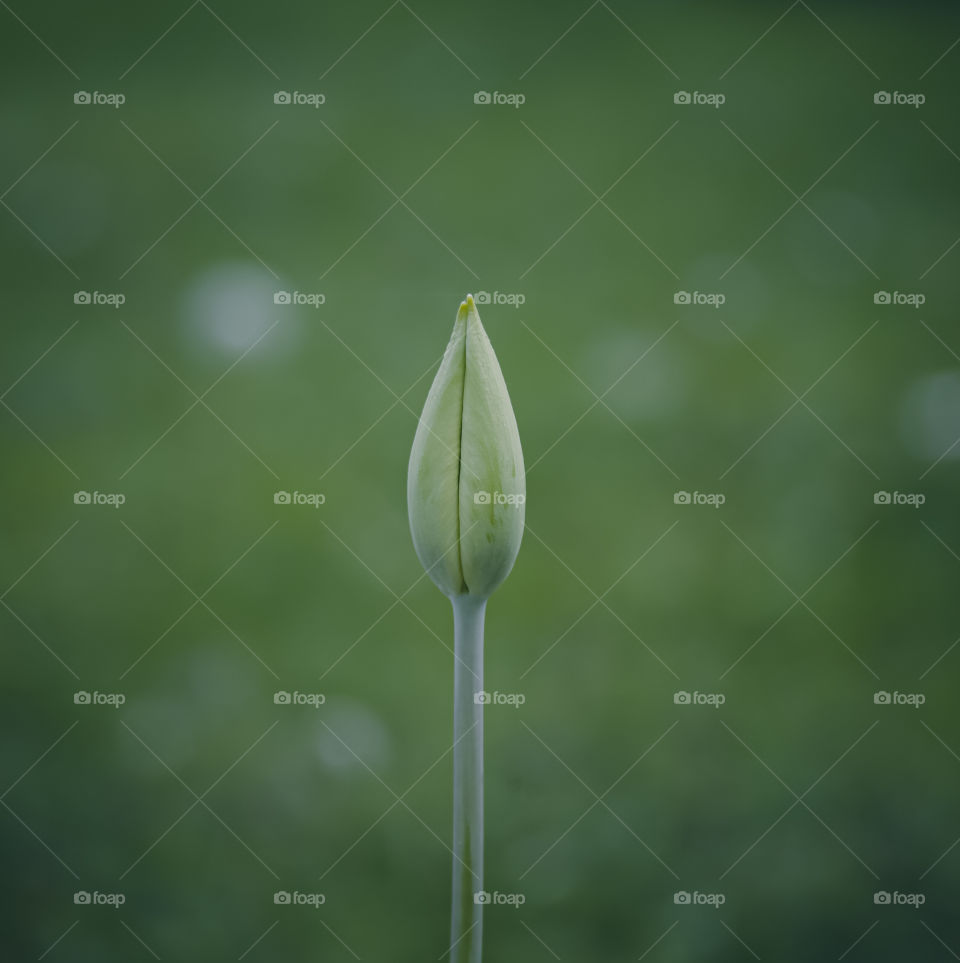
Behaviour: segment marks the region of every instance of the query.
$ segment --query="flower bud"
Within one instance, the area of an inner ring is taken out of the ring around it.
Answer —
[[[414,545],[419,559],[436,585],[449,597],[466,594],[485,600],[510,572],[518,552],[523,531],[526,493],[523,458],[515,417],[497,358],[481,323],[472,296],[468,295],[459,309],[451,337],[426,401],[414,439],[408,471],[408,510]]]

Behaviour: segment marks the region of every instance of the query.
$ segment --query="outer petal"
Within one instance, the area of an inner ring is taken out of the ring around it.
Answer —
[[[429,576],[443,593],[450,597],[466,592],[460,561],[458,480],[460,471],[460,442],[466,347],[466,311],[460,309],[443,359],[430,389],[415,435],[408,470],[408,513],[415,550]]]
[[[485,599],[508,576],[518,553],[524,526],[526,489],[523,456],[514,412],[498,361],[475,308],[472,296],[468,296],[460,310],[466,321],[465,370],[460,452],[461,459],[459,488],[460,562],[467,591],[474,596]]]

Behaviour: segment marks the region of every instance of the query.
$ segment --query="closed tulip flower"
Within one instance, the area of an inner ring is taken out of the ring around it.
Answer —
[[[515,417],[499,364],[483,326],[471,295],[461,305],[441,366],[430,389],[413,443],[408,474],[408,506],[412,535],[417,554],[432,580],[451,599],[464,593],[485,600],[508,575],[518,554],[524,523],[525,483],[523,457]]]
[[[408,472],[408,510],[415,551],[431,579],[452,602],[454,617],[454,753],[453,901],[450,963],[480,963],[482,950],[483,802],[483,632],[486,601],[512,570],[523,534],[526,495],[523,457],[515,417],[498,360],[483,327],[471,295],[460,306],[449,343],[426,400],[413,443]]]

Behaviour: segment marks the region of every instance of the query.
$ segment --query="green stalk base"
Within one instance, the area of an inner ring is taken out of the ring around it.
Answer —
[[[453,598],[455,650],[454,682],[454,724],[453,861],[450,963],[482,963],[482,904],[475,900],[483,888],[483,705],[475,700],[474,695],[483,690],[483,635],[486,600],[478,600],[466,594]]]

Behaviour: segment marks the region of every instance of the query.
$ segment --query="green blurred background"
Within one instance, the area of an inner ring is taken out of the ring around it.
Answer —
[[[422,575],[406,528],[405,471],[415,423],[464,293],[523,296],[480,308],[511,392],[528,463],[528,531],[515,570],[488,607],[486,688],[525,696],[525,704],[486,709],[487,889],[526,897],[485,913],[487,960],[946,960],[960,954],[958,659],[960,333],[957,328],[960,12],[953,4],[409,3],[207,5],[2,4],[2,252],[3,256],[2,471],[2,954],[8,960],[437,960],[446,951],[450,868],[452,622],[449,604]],[[323,507],[274,504],[275,491],[324,494]],[[274,903],[277,891],[324,894],[322,908]],[[74,503],[76,491],[124,494],[123,507]],[[324,694],[323,706],[275,704],[276,691]],[[273,103],[276,91],[324,94],[323,106]],[[876,91],[924,94],[924,105],[874,104]],[[124,105],[74,104],[75,92],[123,93]],[[678,91],[724,94],[722,107],[673,102]],[[523,94],[523,106],[474,103],[477,91]],[[124,895],[121,907],[75,904],[75,892]],[[675,503],[680,491],[723,494],[722,507]],[[924,495],[923,506],[874,503],[876,491]],[[274,304],[276,291],[324,296],[322,306]],[[878,291],[923,294],[924,305],[874,303]],[[923,906],[877,904],[874,893],[923,894]],[[677,692],[722,694],[722,707],[675,702]],[[923,706],[875,703],[880,691],[923,695]],[[676,903],[678,892],[724,895],[721,907]],[[75,703],[82,692],[124,695],[122,707]],[[723,294],[723,305],[674,303],[677,292]],[[76,292],[124,295],[124,304],[75,304]]]

